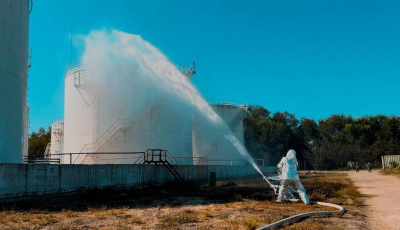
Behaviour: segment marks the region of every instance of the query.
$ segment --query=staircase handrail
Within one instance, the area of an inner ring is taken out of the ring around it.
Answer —
[[[147,105],[148,104],[143,104],[133,113],[127,118],[123,119],[119,119],[104,133],[103,134],[98,140],[103,139],[106,137],[104,135],[111,130],[113,130],[117,131],[125,127],[123,126],[127,124],[128,126],[127,128],[131,125],[133,120],[138,117],[145,114],[154,107],[154,104],[152,100],[152,104],[147,108],[149,109],[141,109]],[[99,150],[102,149],[104,145],[106,142],[99,145],[101,146],[97,149]],[[117,128],[112,129],[113,126],[114,126]],[[112,133],[111,136],[115,134],[116,133]],[[156,102],[161,102],[162,100],[158,101]],[[120,127],[116,127],[118,126],[120,126]],[[123,122],[126,121],[128,122]]]
[[[82,62],[80,61],[77,61],[73,62],[68,65],[66,69],[66,73],[67,73],[74,69],[82,67]]]
[[[186,182],[185,183],[185,178],[188,178],[188,174],[187,174],[186,170],[184,170],[178,162],[167,150],[159,149],[149,149],[144,152],[143,159],[143,163],[145,164],[149,164],[153,163],[156,164],[161,163],[168,169],[175,178],[176,179],[186,186],[188,186]],[[155,153],[156,152],[159,154],[155,155]],[[156,159],[153,157],[156,156]],[[174,167],[177,166],[179,167]]]
[[[171,162],[170,162],[168,162],[172,165],[178,166],[179,167],[173,167],[175,168],[181,172],[183,174],[184,178],[187,177],[185,178],[189,177],[187,175],[188,173],[181,167],[180,166],[182,166],[167,150],[165,150],[166,158],[167,160],[168,158]],[[171,164],[171,163],[172,162],[175,164]]]
[[[83,147],[74,162],[74,163],[79,162],[78,159],[80,159],[82,155],[86,155],[80,153],[86,153],[86,147],[92,145],[92,149],[94,149],[93,145],[100,145],[100,148],[97,150],[101,149],[105,143],[100,143],[106,138],[106,134],[110,133],[111,130],[119,130],[119,128],[114,128],[116,127],[122,123],[123,124],[130,124],[130,122],[124,123],[121,122],[124,121],[128,121],[134,118],[136,114],[138,114],[142,111],[148,112],[148,110],[153,108],[154,106],[154,100],[151,100],[151,104],[147,110],[143,110],[142,108],[149,104],[148,103],[144,103],[127,118],[123,119],[119,119],[114,122],[95,142],[86,144]],[[157,102],[155,103],[160,104],[163,100],[164,99],[160,99],[155,101]],[[111,136],[115,134],[113,133],[112,132]]]

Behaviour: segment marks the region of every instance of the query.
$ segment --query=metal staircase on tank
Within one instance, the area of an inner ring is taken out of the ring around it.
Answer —
[[[239,106],[243,109],[242,110],[233,121],[233,124],[230,124],[229,127],[231,127],[232,132],[234,132],[239,128],[242,123],[244,118],[246,117],[247,113],[248,106],[246,105],[244,106]]]
[[[194,164],[196,165],[199,164],[203,164],[206,162],[202,162],[201,156],[202,157],[208,157],[211,151],[215,149],[217,152],[218,150],[218,143],[211,143],[211,144],[207,146],[201,151],[197,152],[197,154],[195,154]]]
[[[121,133],[125,132],[131,128],[136,121],[143,117],[154,109],[160,107],[164,100],[161,99],[157,100],[152,100],[150,103],[146,102],[138,109],[126,119],[119,119],[107,130],[93,143],[86,144],[82,149],[80,153],[73,163],[76,164],[92,164],[96,163],[96,155],[91,153],[98,152],[102,150],[108,145],[114,141]]]
[[[81,69],[76,69],[78,70],[74,70],[73,75],[74,73],[74,85],[77,89],[85,103],[86,104],[91,107],[94,108],[96,107],[95,100],[95,96],[93,85],[88,79],[87,76],[86,71]]]
[[[177,181],[181,183],[184,187],[188,188],[190,187],[185,180],[185,176],[187,179],[187,172],[180,167],[181,165],[176,160],[167,150],[159,149],[148,149],[144,154],[142,159],[137,163],[142,164],[149,164],[164,165],[167,169],[174,177]]]

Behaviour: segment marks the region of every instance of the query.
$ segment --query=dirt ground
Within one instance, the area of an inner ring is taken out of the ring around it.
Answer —
[[[366,215],[368,216],[368,222],[372,229],[400,229],[400,194],[399,190],[400,186],[400,178],[393,175],[383,175],[377,170],[373,170],[372,174],[367,171],[360,171],[359,173],[353,172],[349,172],[348,175],[358,188],[360,192],[368,196],[365,202],[367,209]]]
[[[275,198],[272,191],[262,179],[258,178],[242,179],[219,181],[216,187],[207,187],[204,182],[192,184],[193,189],[182,189],[176,184],[169,184],[165,186],[119,190],[112,189],[98,190],[92,190],[86,193],[65,196],[49,197],[27,201],[0,204],[0,229],[146,229],[255,229],[284,218],[304,212],[328,210],[334,209],[321,206],[288,203],[278,204],[274,202]],[[360,195],[344,173],[324,173],[315,175],[302,175],[302,181],[309,194],[311,199],[315,200],[331,202],[343,205],[348,211],[345,215],[321,218],[311,218],[283,227],[282,229],[367,229],[364,211]],[[235,182],[235,186],[224,186],[229,182]]]

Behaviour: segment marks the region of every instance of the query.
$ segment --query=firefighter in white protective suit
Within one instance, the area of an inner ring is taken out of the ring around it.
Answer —
[[[309,199],[306,193],[306,191],[302,184],[301,184],[297,170],[298,164],[296,157],[296,152],[293,150],[289,150],[285,158],[284,156],[277,166],[278,173],[280,173],[280,184],[277,202],[282,202],[283,198],[290,186],[298,193],[301,199],[305,204],[309,204]]]

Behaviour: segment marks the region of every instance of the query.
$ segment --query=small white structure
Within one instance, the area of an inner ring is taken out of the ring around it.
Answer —
[[[48,158],[55,159],[60,159],[60,163],[63,163],[64,158],[59,155],[63,153],[64,133],[64,121],[60,119],[58,119],[53,121],[51,128],[51,138],[50,153],[50,157]]]
[[[28,117],[27,90],[28,68],[29,63],[28,50],[29,26],[29,0],[2,0],[0,3],[0,163],[23,163],[23,155],[27,153],[28,131]]]
[[[392,168],[400,165],[400,155],[383,155],[381,156],[382,162],[382,168],[384,169],[388,168]]]

